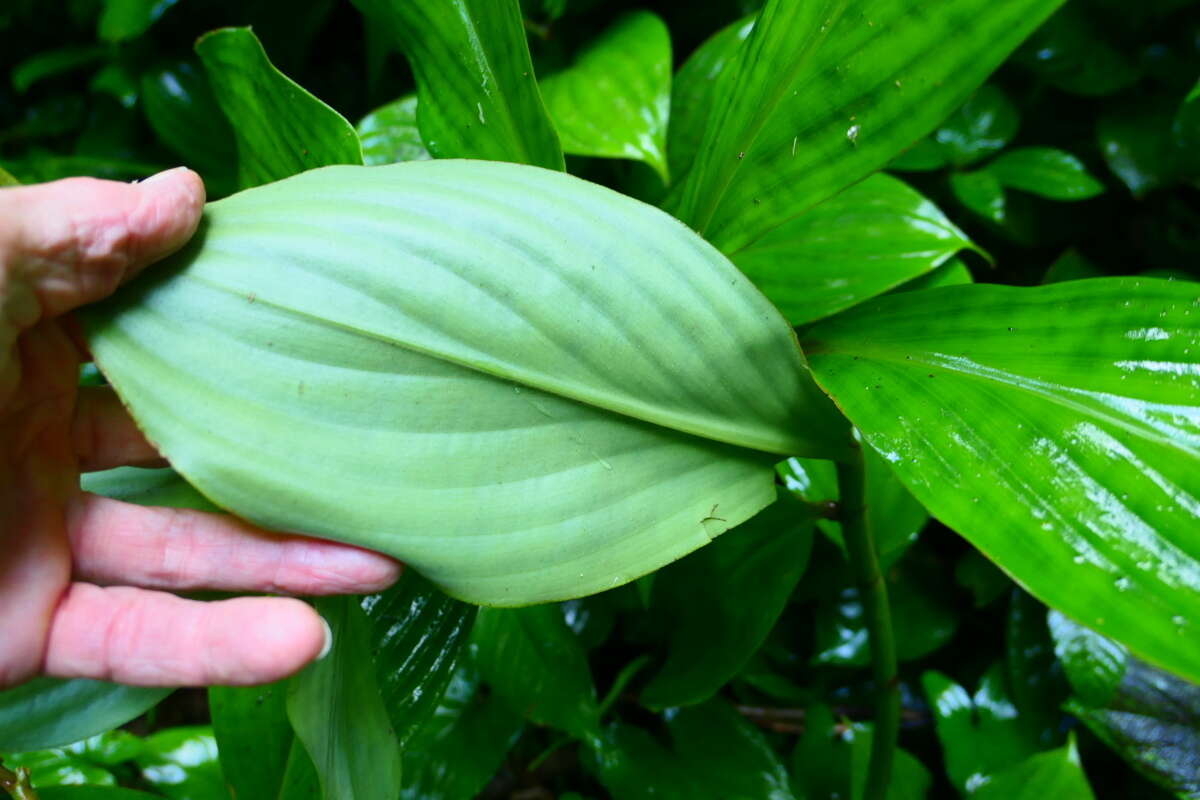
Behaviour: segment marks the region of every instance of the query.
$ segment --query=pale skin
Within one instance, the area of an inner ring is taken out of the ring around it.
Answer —
[[[195,231],[204,201],[204,187],[196,173],[178,168],[138,184],[75,178],[41,185],[0,189],[0,690],[39,675],[90,678],[153,686],[249,685],[277,680],[293,673],[318,656],[326,643],[325,627],[310,605],[289,597],[248,597],[210,602],[182,599],[171,591],[210,590],[307,595],[374,592],[394,583],[401,568],[392,559],[352,547],[261,531],[230,516],[132,505],[81,492],[79,473],[122,465],[157,465],[163,463],[108,387],[77,388],[78,365],[87,358],[83,337],[70,311],[106,297],[143,269],[182,246]]]

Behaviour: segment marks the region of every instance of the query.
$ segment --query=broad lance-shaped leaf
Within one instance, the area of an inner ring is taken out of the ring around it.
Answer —
[[[956,108],[1062,0],[849,0],[839,17],[836,0],[813,3],[771,0],[721,82],[698,157],[672,207],[689,223],[725,252],[733,253],[773,228],[872,173],[933,128]]]
[[[401,46],[412,67],[418,87],[418,122],[426,147],[437,158],[476,158],[529,164],[560,170],[564,168],[562,149],[539,92],[528,49],[518,0],[353,0],[372,25],[380,25]]]
[[[216,503],[264,525],[348,541],[394,554],[458,598],[510,606],[583,595],[625,582],[686,554],[774,500],[771,458],[758,451],[837,458],[849,437],[843,420],[812,382],[789,325],[723,256],[669,216],[632,199],[560,173],[496,162],[426,161],[371,168],[336,167],[317,170],[209,205],[203,230],[186,250],[91,314],[93,352],[103,370],[176,469]]]
[[[569,68],[541,81],[541,92],[567,154],[641,160],[653,167],[666,184],[669,179],[666,152],[666,137],[671,95],[671,44],[669,31],[660,18],[650,12],[636,11],[623,17],[600,35]]]
[[[91,680],[63,680],[48,678],[39,678],[0,693],[0,752],[21,752],[65,745],[111,729],[132,720],[154,706],[170,693],[169,689],[131,687]]]
[[[878,173],[776,228],[732,256],[735,264],[753,281],[794,325],[810,322],[842,310],[933,270],[963,249],[979,250],[932,202],[894,177]]]
[[[354,128],[339,114],[276,69],[269,60],[260,42],[249,28],[225,28],[206,34],[197,41],[196,50],[204,65],[219,105],[232,122],[238,153],[238,176],[240,187],[245,188],[272,182],[312,168],[333,164],[362,164],[362,148]]]
[[[964,536],[1041,601],[1121,641],[1144,658],[1196,681],[1200,676],[1200,542],[1194,534],[1200,522],[1200,295],[1195,284],[1152,279],[1126,278],[1068,282],[1042,287],[960,286],[879,298],[809,329],[803,340],[816,377],[929,512]]]

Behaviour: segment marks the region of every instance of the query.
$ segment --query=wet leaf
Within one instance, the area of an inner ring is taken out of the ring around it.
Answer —
[[[959,532],[1039,599],[1123,641],[1142,656],[1186,675],[1200,677],[1200,639],[1185,634],[1197,614],[1197,546],[1190,534],[1200,513],[1200,332],[1193,320],[1200,310],[1195,284],[1125,277],[1024,288],[976,285],[889,296],[866,303],[806,332],[804,346],[816,376],[911,491],[940,520]]]
[[[177,800],[232,800],[221,772],[216,742],[211,728],[202,726],[164,729],[144,739],[144,747],[137,760],[144,781],[167,797]]]
[[[1087,199],[1103,192],[1104,186],[1088,173],[1081,161],[1071,154],[1061,150],[1045,147],[1026,147],[1005,152],[988,164],[987,171],[1005,187],[1032,193],[1052,200],[1069,201]]]
[[[585,49],[570,67],[542,80],[540,85],[547,109],[562,141],[563,151],[567,154],[641,160],[653,167],[666,184],[669,180],[666,147],[667,126],[671,95],[671,44],[669,30],[659,17],[647,11],[636,11],[620,18]]]
[[[362,143],[364,163],[368,165],[376,165],[432,158],[421,139],[417,123],[417,96],[412,93],[374,110],[360,121],[356,129]]]

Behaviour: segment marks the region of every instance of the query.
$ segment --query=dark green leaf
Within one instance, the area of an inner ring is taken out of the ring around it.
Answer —
[[[114,63],[104,66],[93,76],[88,85],[91,91],[111,95],[123,108],[131,108],[137,104],[139,93],[139,79],[126,65]]]
[[[142,779],[166,796],[178,800],[232,800],[222,776],[216,741],[209,727],[184,727],[163,730],[146,738],[143,750],[137,759]]]
[[[986,169],[970,172],[957,172],[950,175],[950,187],[956,198],[971,211],[992,222],[1002,226],[1007,222],[1007,201],[1003,187],[999,180]]]
[[[164,164],[100,156],[58,156],[45,151],[35,150],[23,160],[8,160],[5,165],[24,183],[38,183],[52,181],[67,177],[86,176],[115,180],[143,179],[165,168]]]
[[[678,207],[679,215],[728,253],[737,251],[771,229],[875,171],[943,120],[1058,4],[1058,0],[928,0],[916,5],[906,0],[853,0],[838,19],[835,0],[813,4],[767,3],[762,19],[743,45],[739,59],[727,70],[728,83],[719,93],[725,105],[710,115],[701,154],[687,179]]]
[[[449,598],[421,576],[411,572],[387,592],[363,598],[361,604],[368,620],[372,655],[381,696],[401,749],[434,713],[452,677],[476,615],[476,607]]]
[[[425,145],[436,158],[476,158],[529,164],[560,170],[564,168],[562,151],[539,92],[530,58],[517,0],[459,0],[451,5],[437,0],[353,0],[373,25],[382,25],[401,46],[414,70],[418,87],[418,122]]]
[[[1176,109],[1174,103],[1164,102],[1163,98],[1151,96],[1109,104],[1096,125],[1097,142],[1110,170],[1128,187],[1135,197],[1140,197],[1152,190],[1171,185],[1179,176],[1186,151],[1172,134],[1172,123]]]
[[[677,73],[672,85],[667,151],[670,173],[676,182],[683,178],[692,165],[707,127],[708,119],[713,109],[715,92],[720,77],[731,59],[736,57],[741,44],[749,35],[754,26],[755,15],[739,20],[721,29],[692,53]]]
[[[472,667],[462,667],[455,676],[434,717],[434,723],[404,756],[405,785],[401,796],[402,800],[471,800],[476,797],[499,767],[522,727],[522,719],[500,699],[480,691],[479,677]]]
[[[410,94],[376,109],[361,120],[357,127],[357,132],[362,143],[364,164],[376,165],[432,158],[421,138],[417,123],[417,95]]]
[[[1051,264],[1043,277],[1042,283],[1047,284],[1089,278],[1100,277],[1102,274],[1098,268],[1075,248],[1070,248]]]
[[[320,780],[323,800],[395,800],[401,788],[401,752],[383,705],[372,662],[369,624],[356,597],[320,598],[314,603],[333,631],[333,647],[325,658],[313,663],[289,682],[286,709],[297,737],[306,747]]]
[[[1062,745],[1063,721],[1060,709],[1068,696],[1068,688],[1061,665],[1055,656],[1054,647],[1046,622],[1045,607],[1020,589],[1012,589],[1005,635],[1007,678],[1013,702],[1019,713],[1018,722],[1040,749]]]
[[[235,798],[261,798],[269,800],[279,797],[295,739],[286,711],[286,683],[277,683],[256,687],[213,687],[208,690],[209,707],[223,775]]]
[[[161,795],[153,795],[138,791],[120,788],[96,786],[61,786],[39,789],[38,794],[39,800],[153,800]]]
[[[476,647],[479,670],[495,692],[515,710],[536,723],[549,725],[580,737],[594,735],[599,720],[594,686],[584,651],[556,604],[544,604],[517,609],[482,609],[470,637]]]
[[[1186,634],[1200,620],[1198,544],[1190,534],[1200,516],[1200,332],[1200,298],[1194,283],[1129,278],[1079,281],[1027,288],[976,285],[889,296],[872,301],[809,330],[803,342],[815,375],[912,492],[939,519],[962,534],[1038,598],[1125,642],[1140,655],[1188,676],[1200,677],[1200,638]]]
[[[98,35],[104,41],[117,42],[135,38],[142,34],[170,8],[179,0],[105,0],[105,6],[98,23]]]
[[[24,93],[39,81],[90,66],[104,58],[108,52],[107,48],[101,45],[71,45],[63,47],[41,51],[16,65],[11,72],[10,78],[13,88],[19,93]]]
[[[994,564],[976,550],[971,549],[961,557],[955,566],[954,574],[957,583],[972,593],[977,609],[988,605],[1008,593],[1012,586],[1012,581]]]
[[[102,733],[74,743],[63,748],[67,752],[92,763],[107,766],[115,766],[134,759],[143,751],[145,745],[141,738],[127,731],[118,729]]]
[[[1081,765],[1073,735],[1065,747],[1031,756],[1020,763],[991,775],[986,782],[982,782],[972,796],[981,800],[1043,800],[1047,798],[1070,798],[1074,800],[1091,800],[1094,796]]]
[[[720,537],[712,544],[659,571],[653,589],[652,611],[658,611],[667,629],[667,661],[642,692],[641,702],[651,708],[691,705],[708,699],[739,671],[766,639],[807,566],[812,543],[813,512],[807,504],[785,496],[749,521]],[[710,512],[719,516],[719,507]]]
[[[233,120],[238,156],[238,175],[240,187],[245,188],[276,181],[312,168],[334,164],[362,164],[362,149],[355,130],[342,116],[281,73],[271,64],[261,44],[249,28],[225,28],[205,35],[196,42],[196,51],[203,62],[218,103],[228,119]]]
[[[1081,95],[1098,96],[1110,94],[1130,85],[1138,79],[1140,73],[1133,61],[1117,47],[1102,30],[1097,16],[1084,4],[1073,3],[1062,8],[1043,25],[1016,54],[1016,61],[1050,84],[1065,91]],[[1128,16],[1132,9],[1122,9],[1122,16]]]
[[[857,304],[936,268],[962,249],[977,249],[961,230],[951,223],[932,202],[891,176],[878,173],[774,229],[731,257],[736,265],[763,291],[793,325],[811,322]]]
[[[203,69],[192,60],[164,64],[142,74],[140,89],[144,114],[159,140],[182,158],[184,164],[202,173],[211,194],[228,194],[235,188],[235,179],[238,163],[238,152],[233,130],[217,102]]]
[[[1042,147],[1025,147],[1003,153],[987,166],[987,170],[1005,187],[1028,192],[1050,199],[1067,201],[1087,199],[1103,192],[1104,186],[1088,173],[1081,161],[1069,153],[1054,148]]]
[[[561,139],[563,149],[567,154],[641,160],[653,167],[665,183],[669,181],[666,142],[671,96],[671,44],[669,31],[660,18],[650,12],[637,11],[622,17],[590,44],[570,67],[541,81],[541,89],[548,111]]]
[[[667,747],[645,730],[629,724],[615,723],[605,728],[600,737],[589,745],[588,756],[591,769],[614,797],[620,800],[693,800],[700,797],[725,798],[752,798],[766,800],[793,800],[785,768],[764,737],[723,700],[715,699],[702,705],[689,707],[664,715],[670,742]]]
[[[166,689],[129,687],[95,681],[40,678],[0,693],[0,752],[19,752],[65,745],[114,728],[133,719],[155,705],[171,691]]]
[[[973,697],[964,688],[938,672],[928,672],[923,675],[922,682],[926,696],[934,715],[937,734],[942,746],[948,777],[961,792],[968,795],[983,785],[997,773],[1017,764],[1037,750],[1037,743],[1029,738],[1018,722],[1018,712],[1011,702],[1004,684],[1003,666],[997,663],[983,677]]]
[[[931,137],[948,163],[957,166],[967,166],[1003,149],[1016,134],[1020,120],[1016,107],[998,87],[990,84],[981,87],[940,126]]]
[[[302,742],[294,736],[292,742],[277,800],[322,800],[320,781],[315,767]]]

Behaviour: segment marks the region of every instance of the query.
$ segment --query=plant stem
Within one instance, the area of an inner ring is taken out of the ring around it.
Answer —
[[[871,753],[864,800],[885,800],[890,780],[900,721],[900,697],[898,689],[896,650],[886,586],[866,517],[865,464],[861,447],[857,445],[850,459],[837,464],[839,491],[840,521],[844,540],[864,608],[869,638],[873,673],[877,694],[877,703]]]
[[[37,800],[37,794],[30,784],[29,779],[29,772],[27,768],[18,768],[16,772],[11,771],[0,764],[0,788],[6,791],[13,800]]]

